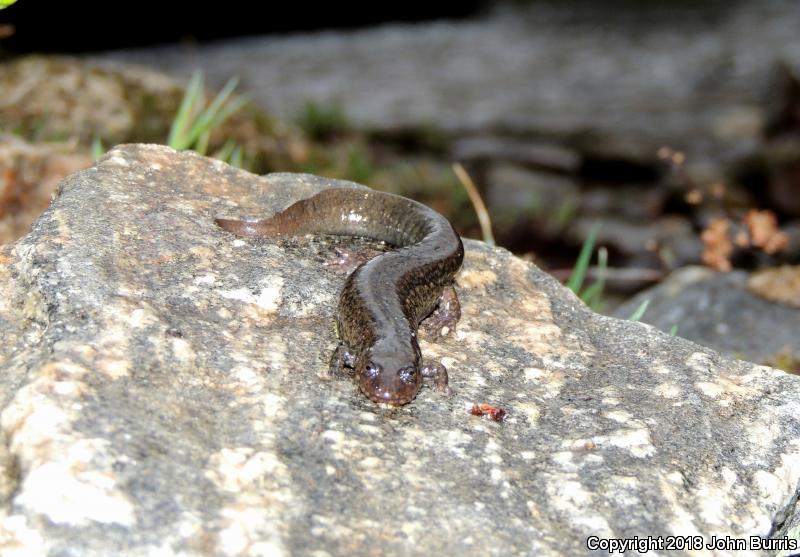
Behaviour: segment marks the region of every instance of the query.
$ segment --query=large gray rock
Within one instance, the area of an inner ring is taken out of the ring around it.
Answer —
[[[60,195],[25,237],[0,251],[1,425],[0,464],[0,552],[4,555],[585,555],[587,536],[614,537],[685,535],[777,536],[790,521],[800,475],[800,380],[773,369],[737,361],[647,326],[594,314],[552,278],[503,250],[467,240],[465,265],[457,278],[464,315],[455,334],[421,349],[448,365],[455,394],[448,400],[426,388],[413,403],[398,409],[380,408],[363,397],[349,380],[328,380],[325,365],[336,341],[330,324],[342,275],[319,265],[328,248],[324,239],[286,243],[235,239],[214,226],[215,215],[266,215],[333,182],[305,175],[253,176],[219,162],[157,146],[133,145],[114,149],[94,167],[66,178]],[[473,403],[491,403],[508,410],[506,422],[497,423],[469,414]]]
[[[774,362],[781,359],[800,360],[800,309],[767,300],[751,293],[747,288],[748,273],[744,271],[718,272],[702,267],[688,267],[675,272],[660,284],[638,294],[613,311],[613,315],[623,318],[630,316],[645,300],[650,301],[641,320],[664,331],[668,331],[676,326],[678,335],[735,357],[761,363]]]
[[[375,128],[430,123],[458,129],[496,127],[569,135],[590,128],[647,145],[651,154],[663,143],[689,150],[691,165],[720,150],[741,151],[759,139],[767,117],[765,87],[777,62],[796,63],[800,54],[800,15],[793,1],[632,3],[628,1],[593,3],[549,0],[529,4],[509,3],[492,14],[469,21],[387,25],[380,28],[239,39],[198,46],[192,44],[109,53],[109,58],[146,64],[188,75],[198,67],[218,86],[234,75],[241,75],[245,92],[270,111],[283,116],[294,115],[308,99],[323,104],[338,102],[357,123]]]

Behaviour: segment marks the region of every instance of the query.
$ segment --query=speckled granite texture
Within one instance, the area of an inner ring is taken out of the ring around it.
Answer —
[[[380,408],[360,395],[351,381],[326,377],[326,362],[336,343],[331,320],[343,276],[319,264],[326,254],[324,238],[283,245],[264,240],[239,240],[214,227],[215,216],[264,216],[333,183],[307,175],[253,176],[219,162],[159,146],[131,145],[114,149],[94,167],[64,180],[60,195],[24,239],[0,249],[0,407],[0,554],[7,555],[348,555],[587,555],[586,537],[782,535],[780,526],[791,521],[800,473],[800,379],[733,359],[644,325],[595,315],[547,274],[503,250],[467,240],[465,266],[456,278],[464,314],[455,335],[422,344],[423,354],[447,364],[455,394],[448,400],[425,388],[413,403],[398,409]],[[501,424],[469,414],[473,403],[493,403],[509,412]]]

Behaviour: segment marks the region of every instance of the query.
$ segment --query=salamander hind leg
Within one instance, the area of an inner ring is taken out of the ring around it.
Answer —
[[[335,257],[326,260],[323,265],[337,272],[348,274],[352,273],[356,268],[362,265],[374,257],[374,254],[366,254],[343,248],[335,247],[334,249]]]
[[[437,307],[431,315],[421,322],[420,327],[428,337],[433,339],[445,336],[455,330],[455,326],[461,316],[460,304],[455,289],[451,286],[446,286],[439,299]]]
[[[451,396],[454,393],[448,383],[448,374],[445,366],[438,362],[424,363],[420,369],[421,374],[424,378],[433,379],[432,389],[437,392],[447,397]]]

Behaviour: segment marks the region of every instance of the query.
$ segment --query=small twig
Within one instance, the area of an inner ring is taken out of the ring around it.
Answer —
[[[483,240],[490,245],[495,245],[495,240],[491,228],[491,220],[487,209],[474,183],[461,164],[457,162],[452,165],[454,172],[465,189],[474,208],[481,228]]]

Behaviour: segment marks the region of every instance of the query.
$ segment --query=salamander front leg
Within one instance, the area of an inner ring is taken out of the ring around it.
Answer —
[[[332,355],[329,366],[329,376],[333,377],[335,376],[352,375],[355,364],[355,354],[344,344],[339,344]]]
[[[425,332],[426,336],[433,339],[445,336],[455,330],[455,326],[461,316],[461,310],[459,301],[455,290],[452,285],[444,288],[439,300],[437,307],[433,313],[420,324],[420,328]]]
[[[425,363],[420,369],[421,374],[424,378],[433,379],[433,390],[438,392],[447,397],[451,396],[453,392],[448,383],[448,374],[445,366],[439,362]]]

